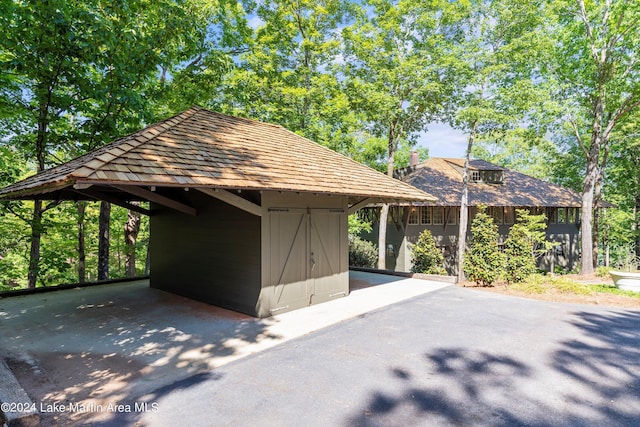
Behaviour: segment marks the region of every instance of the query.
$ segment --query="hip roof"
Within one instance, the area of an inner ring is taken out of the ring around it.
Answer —
[[[121,185],[291,191],[341,195],[385,201],[435,201],[434,197],[412,186],[387,176],[277,125],[225,115],[198,107],[193,107],[184,112],[117,140],[101,148],[0,190],[0,198],[10,199],[61,198],[60,190],[74,186],[123,186]]]

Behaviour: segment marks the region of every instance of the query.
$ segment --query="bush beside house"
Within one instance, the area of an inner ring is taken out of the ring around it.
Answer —
[[[477,284],[483,286],[490,286],[499,276],[500,271],[503,264],[503,255],[500,251],[498,244],[499,236],[497,227],[492,217],[486,213],[486,206],[480,206],[478,212],[472,222],[471,227],[471,244],[469,249],[464,255],[463,266],[466,276]]]
[[[378,251],[376,246],[372,243],[355,236],[349,236],[349,265],[357,267],[374,268],[376,267],[378,258]]]
[[[546,217],[544,214],[538,215],[534,215],[525,210],[516,210],[518,221],[511,229],[508,237],[505,243],[505,268],[506,280],[513,283],[523,282],[531,275],[536,273],[537,258],[543,254],[551,248],[552,244],[546,240]]]
[[[446,271],[443,267],[444,258],[441,250],[437,248],[435,240],[430,230],[426,229],[420,233],[418,240],[411,248],[413,264],[412,268],[412,272],[417,273],[445,275]]]

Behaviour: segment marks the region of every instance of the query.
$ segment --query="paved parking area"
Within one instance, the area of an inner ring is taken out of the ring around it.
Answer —
[[[352,279],[357,290],[349,297],[261,321],[151,289],[143,283],[113,287],[103,287],[0,300],[0,343],[19,379],[37,403],[59,403],[42,414],[43,425],[148,426],[184,425],[195,426],[233,425],[346,426],[640,426],[640,310],[537,301],[428,282],[356,273]],[[74,413],[56,413],[56,408],[70,409],[73,403]]]
[[[126,408],[108,408],[119,402],[137,402],[155,390],[208,375],[224,365],[345,320],[365,314],[373,310],[442,288],[447,284],[360,272],[351,272],[352,294],[345,298],[261,320],[149,288],[146,281],[107,285],[41,294],[0,299],[0,357],[4,358],[39,409],[45,425],[66,425],[71,422],[107,421]]]
[[[197,376],[150,393],[146,398],[153,407],[147,412],[120,415],[111,425],[140,423],[147,426],[179,425],[200,426],[319,426],[468,426],[507,427],[640,426],[640,311],[529,300],[451,286],[376,310],[366,314],[288,342],[263,353],[231,363],[204,376]]]

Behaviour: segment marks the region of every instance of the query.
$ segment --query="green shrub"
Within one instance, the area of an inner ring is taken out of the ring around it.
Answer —
[[[524,292],[530,294],[543,294],[547,292],[548,288],[545,284],[548,280],[548,278],[541,274],[533,274],[528,277],[525,281],[516,283],[511,286],[510,289],[519,291]]]
[[[600,266],[596,268],[596,273],[595,273],[597,277],[604,278],[609,277],[609,272],[613,269],[610,267],[602,266]]]
[[[568,294],[587,295],[592,295],[595,290],[592,286],[584,285],[565,277],[551,277],[538,274],[532,274],[525,280],[519,283],[512,284],[511,289],[531,294],[542,294],[554,291]]]
[[[618,289],[616,286],[612,285],[603,284],[601,285],[590,285],[591,289],[596,292],[607,293],[617,295],[628,296],[638,298],[640,298],[640,293],[634,291]]]
[[[484,286],[490,286],[498,278],[503,262],[503,256],[499,249],[498,242],[499,236],[497,227],[492,217],[486,213],[486,207],[480,206],[477,214],[471,224],[471,242],[470,249],[464,254],[463,267],[466,276],[477,284]]]
[[[359,267],[373,268],[377,265],[378,257],[378,251],[376,245],[370,242],[355,236],[349,236],[349,265]]]
[[[554,277],[556,278],[551,278],[550,283],[553,288],[563,293],[569,293],[581,295],[589,295],[593,294],[593,290],[587,285],[581,284],[573,281],[565,277]]]
[[[414,244],[411,249],[413,261],[412,272],[430,274],[446,274],[446,270],[442,266],[444,259],[441,250],[436,247],[434,238],[429,230],[425,230],[420,233],[417,243]]]
[[[618,270],[628,272],[637,272],[640,267],[640,257],[636,256],[635,247],[632,243],[614,248],[613,253],[613,259],[612,265]]]
[[[524,281],[531,275],[537,272],[536,263],[537,257],[543,254],[551,247],[551,243],[546,241],[546,231],[545,215],[534,215],[525,210],[516,210],[518,222],[512,226],[505,244],[505,276],[506,280],[512,283],[519,283]]]
[[[514,283],[522,282],[527,279],[530,275],[536,273],[536,261],[532,252],[532,246],[530,242],[526,228],[522,223],[513,225],[505,242],[505,273],[507,281]]]
[[[348,230],[350,236],[357,236],[364,232],[369,234],[372,230],[372,226],[371,223],[363,219],[356,213],[348,216]]]

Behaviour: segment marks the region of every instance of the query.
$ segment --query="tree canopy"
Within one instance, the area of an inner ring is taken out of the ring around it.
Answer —
[[[106,144],[112,140],[197,104],[227,113],[273,122],[387,173],[407,164],[410,150],[418,150],[424,158],[428,150],[415,144],[430,122],[445,122],[467,134],[470,154],[581,191],[582,272],[589,273],[598,259],[598,248],[631,246],[640,255],[640,211],[638,144],[640,96],[639,44],[640,34],[640,3],[618,0],[546,0],[523,2],[512,0],[417,1],[401,0],[244,1],[216,0],[153,1],[53,0],[44,2],[18,1],[0,2],[0,184],[5,185]],[[130,264],[146,258],[147,222],[126,211],[94,203],[46,203],[39,201],[0,203],[0,270],[2,286],[32,286],[95,279],[100,258],[107,273],[119,275],[145,272],[142,263]],[[596,208],[605,198],[617,205],[601,217]],[[381,232],[379,261],[383,266],[385,246]],[[387,225],[383,208],[380,223]]]

